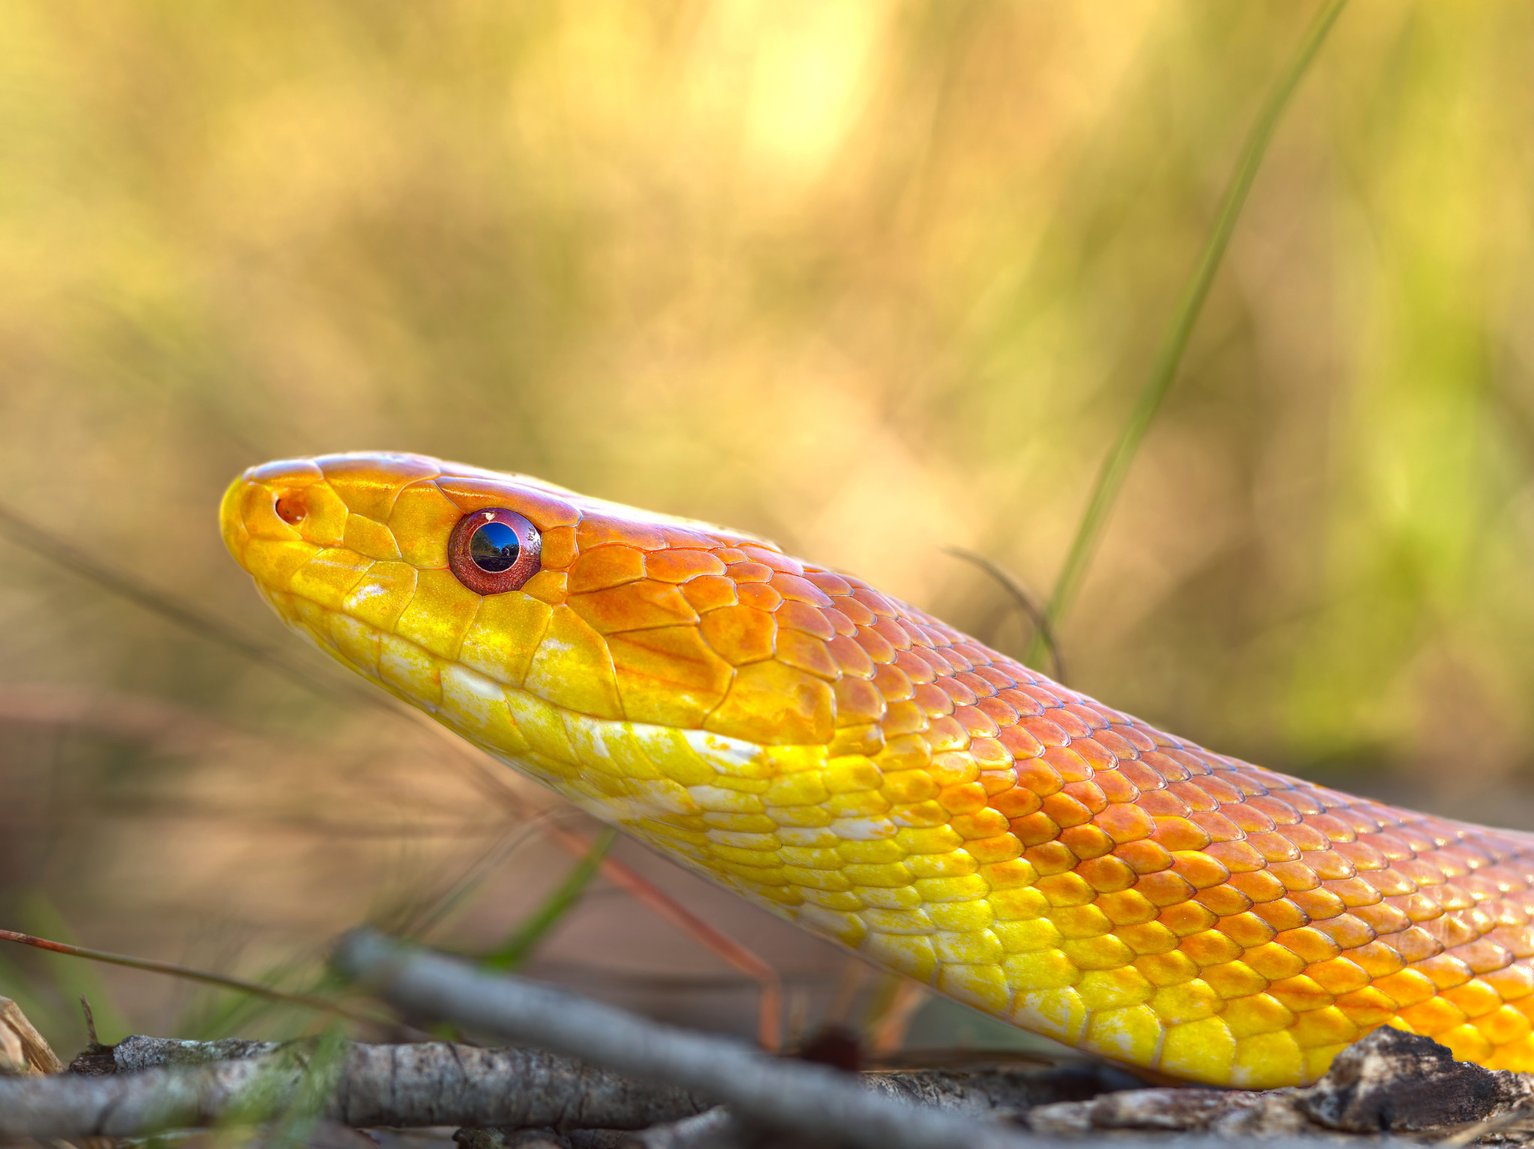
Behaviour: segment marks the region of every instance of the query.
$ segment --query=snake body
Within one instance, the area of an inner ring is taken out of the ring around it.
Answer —
[[[539,481],[410,455],[355,454],[271,463],[248,471],[227,490],[220,515],[226,544],[282,618],[342,662],[527,774],[697,871],[809,930],[984,1012],[1100,1055],[1184,1080],[1262,1088],[1312,1081],[1348,1043],[1382,1024],[1434,1037],[1463,1059],[1501,1068],[1534,1070],[1534,838],[1395,809],[1211,752],[1075,692],[854,577],[797,559],[754,536],[591,499]],[[524,581],[505,591],[474,590],[455,574],[457,525],[501,510],[536,533],[520,536]]]

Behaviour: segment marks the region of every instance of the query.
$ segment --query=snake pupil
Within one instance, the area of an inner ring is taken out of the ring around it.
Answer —
[[[506,523],[492,520],[477,528],[472,534],[469,546],[470,556],[475,566],[486,573],[497,574],[508,570],[516,563],[520,550],[520,541],[514,529]]]

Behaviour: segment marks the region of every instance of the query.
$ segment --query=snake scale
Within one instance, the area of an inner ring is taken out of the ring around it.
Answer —
[[[984,1012],[1105,1057],[1183,1080],[1261,1088],[1313,1081],[1348,1043],[1382,1024],[1434,1037],[1461,1058],[1500,1068],[1534,1070],[1534,838],[1395,809],[1211,752],[1075,692],[855,577],[791,557],[751,535],[592,499],[542,482],[413,455],[362,453],[274,462],[249,470],[229,487],[220,512],[225,543],[281,618],[343,663],[523,772],[678,861],[803,927]]]

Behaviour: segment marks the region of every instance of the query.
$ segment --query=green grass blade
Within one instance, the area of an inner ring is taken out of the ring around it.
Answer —
[[[616,831],[608,829],[592,842],[592,846],[571,870],[560,884],[519,926],[499,948],[481,957],[480,961],[487,968],[498,970],[511,970],[520,966],[551,929],[576,905],[599,870],[603,860],[616,842]]]
[[[1108,515],[1143,438],[1171,386],[1276,127],[1295,90],[1311,66],[1348,0],[1331,0],[1315,17],[1292,59],[1267,96],[1242,149],[1221,204],[1216,223],[1143,386],[1120,435],[1100,469],[1086,508],[1045,611],[1050,620],[1057,622],[1072,603],[1099,540]],[[1044,653],[1041,632],[1036,632],[1026,654],[1030,664]]]

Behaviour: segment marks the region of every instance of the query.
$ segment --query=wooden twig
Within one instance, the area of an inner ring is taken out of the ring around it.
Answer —
[[[312,1101],[317,1115],[345,1125],[412,1127],[455,1125],[640,1129],[699,1112],[705,1104],[681,1090],[640,1085],[617,1074],[535,1050],[488,1050],[440,1042],[406,1045],[348,1045],[328,1061],[311,1042],[276,1048],[262,1043],[200,1043],[134,1037],[112,1050],[115,1074],[90,1077],[74,1075],[0,1079],[0,1137],[140,1136],[163,1129],[201,1127],[232,1118],[257,1120]]]
[[[807,1063],[781,1060],[732,1040],[693,1033],[650,1021],[519,978],[492,976],[461,962],[405,946],[370,930],[357,930],[342,940],[333,961],[337,969],[410,1015],[449,1022],[505,1039],[526,1042],[646,1081],[666,1084],[729,1106],[735,1118],[805,1142],[822,1142],[867,1149],[930,1149],[962,1144],[967,1149],[1051,1149],[1076,1143],[1073,1138],[1026,1133],[977,1116],[971,1103],[951,1101],[953,1108],[916,1105],[888,1091],[868,1088],[859,1078]],[[1314,1138],[1280,1137],[1268,1143],[1267,1149],[1315,1146]],[[1115,1142],[1124,1149],[1142,1149],[1156,1142],[1129,1132]]]

